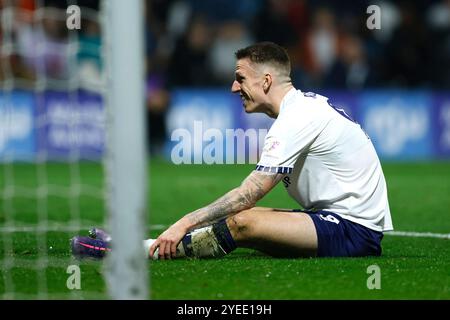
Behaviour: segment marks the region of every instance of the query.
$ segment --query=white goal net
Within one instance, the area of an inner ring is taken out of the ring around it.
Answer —
[[[147,270],[141,244],[143,233],[146,199],[146,167],[143,106],[143,85],[142,2],[138,0],[84,1],[0,0],[0,251],[0,299],[102,299],[106,298],[139,299],[148,297]],[[103,228],[113,233],[112,251],[106,262],[74,259],[70,251],[69,239],[77,234],[87,236],[91,227]]]

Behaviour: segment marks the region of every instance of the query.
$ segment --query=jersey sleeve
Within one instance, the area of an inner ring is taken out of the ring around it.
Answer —
[[[263,148],[260,159],[255,170],[259,171],[277,173],[283,173],[287,174],[292,173],[294,165],[300,156],[308,152],[310,146],[320,132],[315,121],[304,119],[301,121],[295,121],[295,119],[278,119],[269,131],[265,139]]]

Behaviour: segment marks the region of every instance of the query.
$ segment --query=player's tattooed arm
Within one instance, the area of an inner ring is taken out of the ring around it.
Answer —
[[[261,172],[255,170],[244,180],[240,186],[232,190],[214,202],[207,206],[190,213],[184,217],[188,224],[190,230],[204,226],[226,217],[237,213],[243,210],[249,209],[255,206],[256,202],[263,198],[284,176],[284,174]]]

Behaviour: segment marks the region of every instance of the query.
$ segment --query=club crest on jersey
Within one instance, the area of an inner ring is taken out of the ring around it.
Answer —
[[[280,142],[278,141],[273,141],[270,145],[269,147],[265,148],[265,150],[263,151],[268,152],[273,151],[275,149],[280,145]]]

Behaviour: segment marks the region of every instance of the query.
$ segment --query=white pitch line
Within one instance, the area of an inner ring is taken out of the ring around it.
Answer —
[[[429,232],[415,232],[395,231],[389,231],[384,233],[386,235],[396,236],[409,237],[431,238],[448,239],[450,239],[450,234],[433,233]]]
[[[148,228],[153,231],[154,230],[164,230],[168,228],[170,226],[162,225],[152,225]]]
[[[39,226],[6,226],[0,227],[0,233],[31,232],[74,232],[80,230],[88,230],[94,226],[102,228],[106,228],[102,225],[97,225],[94,223],[86,224],[88,223],[84,223],[79,225],[72,225],[54,224]],[[429,238],[450,239],[450,234],[435,233],[429,232],[418,232],[396,231],[389,231],[384,233],[385,235],[392,236],[410,237],[423,238]],[[151,231],[162,231],[169,227],[168,225],[157,224],[151,225],[148,229]]]
[[[94,225],[76,225],[78,226],[72,225],[50,225],[48,226],[10,226],[0,227],[0,233],[6,233],[27,232],[32,233],[55,232],[73,232],[81,230],[79,229],[84,229],[89,230]]]
[[[21,226],[17,225],[7,226],[0,227],[0,233],[6,233],[27,232],[31,233],[56,232],[73,232],[81,230],[88,230],[93,227],[106,228],[104,225],[92,223],[91,224],[69,225],[58,224],[54,224],[38,226],[34,225],[30,226],[30,225]],[[166,229],[169,226],[163,225],[150,225],[149,230],[153,231],[153,230],[157,231]]]

